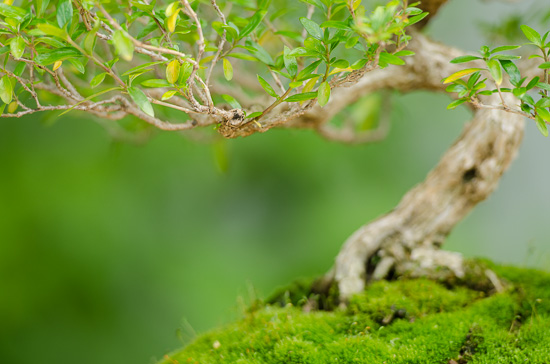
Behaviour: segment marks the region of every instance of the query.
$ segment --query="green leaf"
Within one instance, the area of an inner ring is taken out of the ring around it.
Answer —
[[[540,78],[537,76],[536,76],[527,84],[526,89],[529,90],[530,90],[536,86],[539,82]]]
[[[112,39],[116,49],[118,53],[124,60],[129,61],[133,60],[134,46],[132,40],[127,37],[125,33],[121,30],[118,30],[113,33]]]
[[[500,60],[516,60],[521,58],[520,56],[508,55],[504,55],[498,54],[492,57],[491,58],[491,59]]]
[[[393,54],[396,56],[402,57],[403,56],[411,56],[415,55],[415,52],[408,50],[403,50],[395,53]]]
[[[15,68],[13,73],[18,76],[21,77],[26,67],[26,63],[24,62],[18,62],[17,66]]]
[[[319,0],[299,0],[301,1],[308,4],[313,5],[320,9],[320,10],[324,10],[324,8],[323,3]]]
[[[490,60],[486,62],[492,77],[497,85],[500,85],[502,83],[503,79],[502,70],[500,64],[497,60]]]
[[[57,21],[60,28],[67,28],[71,26],[72,19],[73,15],[72,0],[60,0],[57,6],[56,12],[57,14]]]
[[[26,15],[27,13],[24,9],[6,4],[4,3],[0,3],[0,15],[4,16],[6,18],[10,18],[14,19],[19,22],[21,22]]]
[[[92,88],[94,88],[101,84],[104,80],[107,74],[106,71],[95,76],[90,82],[91,89]]]
[[[361,69],[363,67],[367,64],[368,60],[369,59],[359,59],[358,61],[354,62],[351,66],[352,69],[355,70]]]
[[[380,61],[384,63],[396,65],[404,65],[405,63],[405,61],[398,57],[392,54],[386,52],[382,52],[381,54],[380,52]]]
[[[46,66],[54,63],[57,61],[62,61],[71,58],[81,57],[82,55],[78,50],[72,47],[63,47],[46,52],[40,53],[35,57],[35,61],[40,64]]]
[[[298,68],[296,57],[290,55],[291,50],[286,46],[284,46],[284,52],[283,56],[285,67],[289,73],[292,77],[293,78],[296,76]]]
[[[457,64],[468,62],[481,59],[481,57],[466,55],[468,56],[461,56],[457,57],[450,61],[450,63]]]
[[[12,56],[16,59],[17,59],[21,58],[25,50],[26,44],[23,38],[21,37],[15,37],[17,38],[13,38],[10,44],[10,49]]]
[[[421,21],[422,20],[427,16],[430,14],[427,12],[420,14],[409,18],[408,20],[407,26],[410,26]]]
[[[511,45],[509,46],[503,46],[497,47],[490,51],[491,54],[493,54],[509,50],[514,50],[519,48],[522,46],[516,45]]]
[[[154,117],[154,110],[148,98],[142,90],[136,87],[129,87],[128,90],[129,95],[130,95],[133,100],[144,113],[152,117]]]
[[[249,23],[241,30],[239,37],[243,38],[255,30],[259,24],[260,24],[264,17],[267,12],[264,10],[260,10],[262,11],[257,11],[250,19]]]
[[[351,29],[347,23],[340,21],[325,21],[319,26],[322,28],[326,28],[328,27],[338,29],[347,30],[351,30]]]
[[[233,77],[233,68],[230,62],[230,61],[225,58],[223,58],[223,69],[224,75],[227,81],[231,81]]]
[[[535,118],[536,124],[539,130],[543,136],[547,137],[549,133],[548,134],[548,129],[546,124],[542,117],[538,115],[536,115]]]
[[[355,36],[352,36],[346,40],[345,47],[347,49],[353,48],[357,43],[359,41],[359,37]]]
[[[279,97],[277,94],[267,81],[261,77],[262,76],[257,75],[258,80],[260,84],[269,95],[278,99]]]
[[[457,93],[462,92],[467,90],[467,88],[463,85],[455,84],[451,84],[446,88],[446,92],[453,92]]]
[[[187,82],[193,70],[193,66],[191,63],[187,62],[185,62],[182,66],[180,72],[178,83],[181,84],[183,84]]]
[[[454,109],[460,105],[468,101],[468,99],[467,98],[463,98],[461,99],[455,100],[448,105],[447,108],[448,109]]]
[[[550,123],[550,113],[547,109],[543,108],[541,108],[537,107],[536,110],[537,114],[546,121],[549,121]]]
[[[539,82],[537,85],[537,87],[547,91],[550,91],[550,84],[546,83]]]
[[[467,69],[459,71],[451,75],[445,79],[443,81],[444,84],[453,82],[465,76],[473,73],[479,71],[483,70],[483,68],[469,68],[471,69]]]
[[[305,93],[301,93],[293,95],[285,99],[284,102],[297,102],[314,99],[318,97],[318,92],[307,92]]]
[[[472,89],[474,86],[478,81],[481,75],[480,71],[473,73],[469,78],[467,82],[467,88]]]
[[[317,67],[319,66],[322,61],[323,60],[319,60],[312,63],[306,67],[301,71],[299,73],[297,77],[298,80],[302,80],[306,78],[305,77],[309,76],[312,72],[314,72]]]
[[[536,31],[530,27],[526,25],[521,25],[521,27],[520,27],[526,38],[536,45],[541,47],[542,43],[542,40],[540,34]]]
[[[97,22],[93,29],[86,34],[84,41],[83,46],[85,50],[88,54],[92,54],[95,46],[96,45],[97,35],[97,31],[99,30],[100,24],[101,23]]]
[[[48,6],[50,1],[48,0],[35,0],[36,8],[35,7],[37,14],[38,18],[41,18]]]
[[[131,4],[137,8],[145,12],[152,12],[154,9],[155,3],[149,4],[148,5],[149,1],[147,1],[145,5],[143,2],[144,1],[132,1]]]
[[[172,87],[172,84],[167,81],[168,80],[162,79],[149,79],[142,82],[141,85],[145,87],[151,88],[155,88]]]
[[[534,105],[538,108],[546,108],[550,107],[550,98],[548,98],[544,97],[546,98],[542,98]]]
[[[338,59],[330,65],[336,68],[345,69],[349,67],[349,63],[347,60],[343,59]]]
[[[7,104],[11,103],[13,96],[13,86],[11,82],[11,81],[7,75],[4,75],[0,80],[0,99],[6,104]]]
[[[223,94],[221,96],[232,108],[237,109],[242,109],[242,107],[238,101],[233,97],[229,95]]]
[[[511,61],[505,60],[501,60],[500,62],[503,68],[510,78],[510,82],[515,86],[518,86],[521,79],[521,75],[519,70],[515,64]]]
[[[549,69],[550,67],[550,62],[545,62],[538,66],[538,68],[543,69]]]
[[[68,39],[68,34],[66,30],[62,29],[59,28],[53,25],[46,23],[41,23],[37,25],[37,27],[40,31],[47,35],[49,35],[63,39]]]
[[[262,115],[262,112],[256,112],[252,113],[246,116],[248,117],[245,118],[255,118]]]
[[[83,59],[81,58],[71,58],[67,60],[82,74],[84,74],[86,71],[85,67],[81,60]]]
[[[231,53],[226,56],[229,57],[250,61],[256,61],[258,60],[254,57],[250,55],[242,53]]]
[[[315,22],[305,17],[302,17],[299,19],[302,24],[306,30],[312,37],[316,39],[321,40],[323,39],[323,32],[319,25]]]
[[[259,60],[264,63],[268,65],[275,65],[271,56],[263,47],[256,43],[251,41],[247,41],[246,44],[245,49],[246,49],[250,52]]]
[[[324,107],[328,102],[330,98],[331,93],[331,89],[329,83],[326,81],[320,84],[318,91],[318,102],[321,107]]]

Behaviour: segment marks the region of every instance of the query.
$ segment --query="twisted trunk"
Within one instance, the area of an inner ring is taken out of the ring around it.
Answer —
[[[476,111],[473,120],[467,124],[460,137],[444,155],[437,166],[428,175],[426,180],[407,193],[396,208],[387,214],[362,227],[347,240],[336,259],[331,276],[338,283],[341,299],[348,299],[352,294],[362,291],[367,280],[384,278],[392,271],[399,273],[412,270],[418,273],[440,267],[449,268],[452,273],[460,278],[463,274],[461,256],[457,254],[438,250],[445,238],[456,224],[460,221],[480,202],[487,198],[496,188],[499,180],[516,155],[522,138],[524,122],[521,116],[500,111],[483,109]]]

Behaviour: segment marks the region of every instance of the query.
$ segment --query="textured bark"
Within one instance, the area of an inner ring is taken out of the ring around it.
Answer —
[[[459,278],[463,273],[463,262],[459,254],[438,250],[445,238],[456,224],[460,221],[480,202],[487,198],[496,188],[499,180],[516,155],[523,135],[524,121],[522,116],[496,110],[483,109],[475,111],[473,120],[466,125],[460,137],[443,156],[439,163],[428,175],[426,180],[407,193],[396,208],[389,213],[362,227],[347,240],[336,259],[335,265],[328,277],[338,283],[341,298],[345,299],[362,290],[368,280],[384,278],[393,272],[398,274],[414,272],[421,274],[444,267]],[[460,69],[460,65],[453,65],[448,62],[453,58],[464,54],[460,51],[432,41],[417,33],[409,48],[417,54],[408,60],[405,67],[393,67],[369,73],[356,84],[335,94],[331,102],[334,107],[327,110],[315,109],[296,122],[322,124],[335,115],[344,107],[366,93],[386,88],[404,92],[418,90],[444,91],[445,87],[440,80]],[[499,104],[500,100],[495,98],[485,100],[489,104]]]
[[[469,213],[474,206],[488,197],[496,188],[499,180],[516,155],[522,138],[524,123],[522,116],[495,110],[479,110],[458,139],[445,154],[439,163],[428,175],[426,180],[407,193],[393,211],[362,227],[348,239],[336,259],[333,276],[338,283],[341,297],[345,299],[362,290],[366,281],[385,277],[395,267],[398,273],[412,268],[433,269],[438,266],[448,267],[458,276],[463,275],[461,257],[457,254],[438,250],[451,229]]]
[[[499,180],[516,155],[523,135],[524,121],[523,116],[492,109],[474,110],[473,120],[466,125],[460,137],[443,156],[439,163],[428,175],[426,180],[407,193],[397,207],[389,213],[362,227],[347,240],[337,258],[333,269],[323,282],[334,281],[338,283],[341,298],[345,300],[355,293],[361,291],[369,280],[383,278],[394,273],[420,275],[442,270],[460,278],[463,274],[463,261],[459,254],[438,250],[445,238],[456,224],[460,221],[480,202],[487,198],[496,188]],[[445,77],[463,68],[459,65],[449,64],[450,60],[465,53],[433,41],[420,34],[414,34],[413,40],[408,48],[417,54],[407,60],[407,65],[402,67],[390,67],[368,73],[360,81],[348,88],[340,89],[334,93],[328,108],[315,108],[290,125],[294,127],[313,124],[322,126],[346,106],[354,102],[364,94],[382,89],[393,89],[405,92],[420,90],[443,92],[446,86],[441,82]],[[501,101],[496,97],[484,99],[487,104],[498,105]],[[514,100],[506,100],[510,106]]]

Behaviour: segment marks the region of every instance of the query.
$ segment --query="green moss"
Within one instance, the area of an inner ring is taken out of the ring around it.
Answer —
[[[202,335],[183,349],[173,352],[159,363],[165,364],[188,363],[212,364],[221,363],[254,364],[269,363],[451,363],[550,363],[550,274],[534,270],[487,265],[509,282],[507,291],[487,297],[482,293],[465,287],[448,288],[438,283],[422,279],[374,283],[363,292],[352,299],[347,309],[333,312],[321,311],[304,312],[304,309],[289,303],[284,307],[274,304],[249,312],[240,321]],[[295,292],[287,294],[288,302],[308,302],[305,297],[297,297],[298,291],[306,294],[308,290],[300,282]]]

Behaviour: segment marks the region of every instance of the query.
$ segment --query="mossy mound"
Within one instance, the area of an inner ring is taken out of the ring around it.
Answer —
[[[345,311],[310,311],[289,302],[284,308],[279,305],[265,305],[248,313],[240,321],[202,335],[186,347],[165,357],[160,364],[191,363],[205,364],[224,363],[245,364],[278,363],[442,363],[448,364],[467,363],[550,363],[550,274],[540,271],[506,267],[492,267],[495,272],[510,283],[506,291],[487,297],[484,293],[463,287],[449,288],[435,282],[421,279],[377,282],[369,286],[364,293],[354,297]]]

